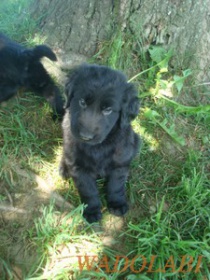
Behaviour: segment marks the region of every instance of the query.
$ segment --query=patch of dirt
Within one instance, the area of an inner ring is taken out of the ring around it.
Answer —
[[[0,181],[0,259],[4,260],[13,272],[14,279],[24,279],[23,275],[25,270],[30,269],[37,261],[38,256],[34,245],[29,242],[29,238],[32,233],[31,230],[34,226],[34,219],[35,219],[41,216],[43,205],[48,205],[53,200],[58,209],[63,212],[72,210],[74,207],[55,191],[55,187],[47,182],[42,178],[31,171],[23,169],[17,166],[11,166],[12,171],[18,179],[16,184],[14,181],[12,187],[8,187],[4,181]],[[7,275],[3,276],[6,269],[5,264],[0,262],[0,275],[3,275],[1,279],[7,279]],[[24,184],[20,184],[21,181]]]

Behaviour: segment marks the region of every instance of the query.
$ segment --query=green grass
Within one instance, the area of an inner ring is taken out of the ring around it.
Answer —
[[[91,226],[82,218],[83,207],[80,203],[78,194],[71,181],[63,181],[57,173],[62,150],[62,135],[60,125],[52,121],[49,108],[41,99],[29,94],[21,94],[0,108],[0,147],[1,151],[0,172],[0,279],[53,279],[125,279],[129,280],[146,279],[209,279],[210,245],[210,191],[209,187],[210,175],[209,166],[210,135],[209,137],[210,113],[207,88],[194,83],[193,73],[189,70],[170,69],[169,62],[174,54],[159,47],[152,47],[147,54],[143,53],[141,40],[130,35],[117,32],[110,42],[102,42],[99,52],[92,58],[90,62],[101,63],[123,71],[138,88],[141,101],[141,109],[138,117],[133,123],[134,129],[141,134],[142,142],[141,151],[132,164],[127,189],[127,193],[130,209],[124,220],[113,217],[108,213],[103,195],[103,224]],[[0,5],[1,30],[19,41],[30,44],[36,42],[36,24],[30,19],[26,0],[7,2],[3,1]],[[66,209],[64,205],[65,200],[74,205],[73,210]],[[27,16],[21,21],[18,16],[24,12]],[[60,197],[51,196],[55,189]],[[103,181],[98,181],[101,192]],[[89,258],[89,265],[84,258],[86,254]]]
[[[46,39],[36,34],[37,26],[39,19],[35,19],[31,16],[30,11],[30,6],[32,2],[31,0],[2,0],[0,4],[0,31],[11,37],[12,39],[22,43],[24,45],[28,46],[32,46],[38,44],[44,43],[45,40]]]

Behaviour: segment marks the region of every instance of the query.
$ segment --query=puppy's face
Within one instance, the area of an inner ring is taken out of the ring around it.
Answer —
[[[96,145],[102,143],[108,136],[108,135],[118,127],[123,126],[123,124],[129,125],[130,121],[130,116],[134,110],[134,115],[138,109],[138,104],[133,110],[133,104],[136,104],[136,91],[134,90],[132,85],[128,84],[125,77],[122,73],[103,66],[89,65],[85,65],[76,70],[70,78],[66,86],[67,100],[67,104],[66,108],[69,110],[71,122],[71,129],[72,133],[76,139],[91,145]]]
[[[118,98],[116,98],[116,92],[105,92],[99,88],[94,91],[81,90],[75,91],[74,96],[72,99],[70,107],[71,119],[71,130],[74,136],[79,140],[87,143],[93,145],[102,143],[106,138],[111,131],[115,126],[119,118],[120,114],[120,108],[121,100]]]

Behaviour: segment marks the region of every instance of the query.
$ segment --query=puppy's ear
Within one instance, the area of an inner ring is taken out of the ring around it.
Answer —
[[[128,126],[133,119],[137,116],[139,112],[140,102],[138,97],[138,93],[134,85],[129,83],[127,83],[127,88],[125,89],[122,107],[121,111],[120,124],[121,128],[124,127]]]
[[[77,69],[74,69],[71,73],[69,77],[65,86],[65,92],[66,98],[65,109],[71,106],[70,105],[72,99],[74,95],[73,90],[76,78],[78,77],[78,73]]]

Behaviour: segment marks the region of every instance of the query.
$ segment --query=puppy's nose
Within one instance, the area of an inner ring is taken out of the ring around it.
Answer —
[[[85,132],[81,131],[80,134],[81,139],[85,141],[89,141],[93,139],[94,137],[94,135],[93,134],[89,132]]]

